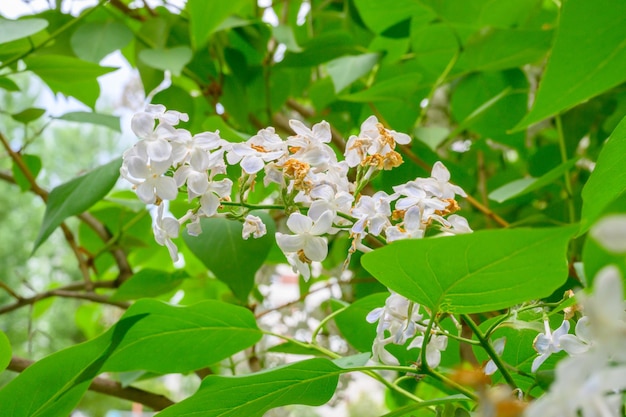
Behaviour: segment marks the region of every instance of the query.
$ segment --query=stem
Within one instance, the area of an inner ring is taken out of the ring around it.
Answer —
[[[426,116],[428,108],[432,102],[432,99],[437,89],[442,85],[452,69],[456,63],[459,56],[458,50],[451,59],[444,70],[439,76],[436,81],[433,85],[426,98],[428,104],[422,108],[420,113],[415,123],[414,124],[414,128],[419,126],[425,116]]]
[[[312,343],[316,344],[316,339],[319,333],[326,324],[335,317],[344,311],[349,307],[345,306],[335,311],[324,318],[319,324],[312,334],[311,341],[312,339]]]
[[[513,389],[517,389],[516,384],[508,371],[506,364],[502,361],[500,357],[495,351],[490,343],[477,325],[471,318],[468,314],[460,314],[463,319],[471,329],[488,355],[493,361],[502,374],[508,385]]]
[[[568,212],[570,223],[576,223],[576,211],[574,203],[573,195],[573,189],[571,180],[568,170],[564,174],[565,188],[567,193],[568,207]],[[561,119],[560,115],[556,115],[555,119],[559,142],[559,146],[561,158],[561,162],[564,163],[568,160],[567,154],[567,150],[564,136],[563,131]]]
[[[145,210],[140,212],[129,221],[114,235],[107,241],[105,242],[104,246],[92,255],[94,260],[104,253],[110,251],[115,244],[120,240],[123,234],[136,224],[148,214],[148,210]]]

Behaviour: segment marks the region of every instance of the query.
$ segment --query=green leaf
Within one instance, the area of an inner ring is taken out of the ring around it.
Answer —
[[[315,358],[249,375],[230,377],[210,375],[203,380],[200,388],[195,394],[179,403],[166,409],[157,415],[161,417],[183,417],[187,416],[202,417],[234,417],[245,416],[250,417],[261,416],[270,409],[290,404],[321,405],[330,400],[336,388],[339,374],[345,371],[327,359]]]
[[[181,284],[183,279],[188,278],[188,274],[183,271],[168,272],[159,270],[144,269],[136,273],[123,283],[111,297],[110,300],[115,301],[120,301],[133,300],[141,298],[157,297],[173,290]]]
[[[46,110],[41,108],[28,108],[18,113],[12,114],[11,117],[15,120],[20,123],[27,124],[39,118],[45,114]]]
[[[452,403],[456,403],[460,401],[465,401],[469,399],[466,396],[461,394],[455,394],[457,395],[446,396],[446,397],[423,401],[415,404],[411,404],[394,410],[380,417],[411,417],[416,416],[415,411],[427,407],[431,407],[436,405]],[[427,414],[432,416],[432,411]]]
[[[134,36],[132,31],[124,24],[114,21],[106,22],[89,22],[82,25],[73,33],[70,40],[72,49],[77,56],[86,61],[97,63],[107,55],[126,46],[132,41]]]
[[[353,303],[346,309],[337,315],[334,320],[342,335],[357,351],[366,352],[371,351],[373,342],[376,336],[376,325],[367,322],[366,317],[373,309],[384,306],[389,293],[376,293],[358,300]]]
[[[90,341],[70,347],[43,358],[27,368],[19,375],[0,390],[0,401],[3,417],[51,417],[69,415],[76,406],[94,378],[101,372],[102,366],[129,330],[145,317],[138,315],[133,317],[121,320],[108,331],[99,337]]]
[[[439,145],[447,138],[450,133],[450,129],[443,127],[434,126],[430,127],[417,127],[414,131],[414,136],[419,140],[428,146],[431,150],[436,151]]]
[[[12,92],[20,91],[19,87],[14,81],[7,77],[0,77],[0,88],[1,88],[7,91]]]
[[[323,33],[314,37],[301,45],[303,51],[298,53],[288,52],[285,54],[284,59],[280,62],[280,66],[291,67],[312,67],[329,61],[344,55],[356,54],[362,52],[358,50],[354,40],[349,34],[342,30]]]
[[[355,56],[347,56],[338,58],[327,63],[327,70],[333,82],[335,89],[336,94],[345,88],[361,77],[369,73],[374,66],[378,62],[379,54],[375,53],[366,54]]]
[[[179,46],[174,48],[164,49],[145,49],[139,52],[139,59],[147,65],[153,68],[161,70],[167,70],[171,71],[173,75],[179,76],[184,67],[192,60],[192,52],[190,48],[186,46]]]
[[[0,44],[4,44],[15,40],[27,37],[39,32],[48,26],[48,21],[44,19],[34,18],[19,20],[9,20],[0,18]]]
[[[142,299],[133,304],[123,317],[146,316],[131,329],[104,365],[103,370],[117,372],[144,370],[160,373],[187,372],[203,368],[220,361],[255,344],[261,339],[262,333],[258,328],[253,313],[248,309],[219,301],[211,300],[185,307],[172,306],[156,300]]]
[[[577,159],[573,159],[561,164],[539,178],[534,178],[534,177],[519,179],[504,185],[489,193],[488,198],[501,203],[515,197],[524,195],[544,187],[552,183],[561,177],[575,165]]]
[[[426,69],[432,73],[436,78],[446,68],[458,52],[459,48],[459,43],[455,34],[451,28],[446,24],[440,23],[435,23],[427,25],[422,25],[420,21],[413,20],[411,32],[411,45],[417,61]]]
[[[183,235],[185,242],[194,255],[200,259],[205,266],[212,271],[219,280],[227,284],[239,299],[246,300],[254,285],[254,277],[256,272],[264,262],[273,244],[275,227],[273,220],[266,212],[252,212],[257,216],[261,217],[267,228],[267,234],[257,240],[251,237],[247,240],[242,239],[242,222],[221,218],[210,218],[200,220],[203,233],[198,236],[191,236],[185,231]]]
[[[603,147],[598,157],[596,165],[581,193],[583,201],[581,217],[581,234],[588,230],[591,225],[595,222],[606,208],[615,200],[626,192],[626,158],[626,117],[621,120]]]
[[[564,228],[487,230],[464,235],[399,241],[362,256],[362,265],[384,285],[410,299],[424,305],[434,311],[461,313],[476,313],[502,309],[524,301],[546,297],[565,282],[568,273],[566,253],[570,238],[575,232],[573,226]]]
[[[521,129],[570,108],[619,84],[626,80],[626,2],[611,0],[600,0],[592,2],[585,0],[570,0],[563,3],[559,29],[547,65],[537,92],[534,104],[531,110],[515,129]]]
[[[374,83],[370,88],[352,94],[339,96],[341,100],[352,102],[359,102],[364,103],[378,101],[397,101],[402,100],[419,88],[419,83],[422,77],[420,73],[408,73],[386,80]]]
[[[416,1],[410,0],[395,0],[392,6],[384,2],[377,0],[355,0],[355,5],[361,17],[367,26],[375,32],[380,34],[390,27],[415,15],[422,21],[428,21],[437,16],[428,8]]]
[[[11,360],[12,355],[12,351],[10,342],[8,338],[4,332],[0,330],[0,372],[4,371],[8,366]]]
[[[115,116],[97,113],[77,111],[78,112],[73,112],[67,113],[61,116],[56,119],[74,122],[84,123],[88,123],[96,125],[104,126],[121,133],[120,122],[119,117]]]
[[[119,176],[119,170],[122,162],[121,158],[112,161],[86,174],[74,179],[55,188],[50,192],[42,225],[34,245],[33,253],[66,218],[82,213],[104,197],[115,184]]]
[[[112,67],[103,67],[96,64],[68,56],[52,55],[32,55],[24,59],[28,70],[32,71],[42,79],[55,93],[60,92],[68,96],[72,96],[93,108],[99,95],[99,86],[96,78],[117,69]]]
[[[196,0],[189,0],[186,5],[190,18],[190,33],[193,49],[197,50],[203,46],[209,38],[212,33],[231,15],[239,11],[247,2],[247,0],[213,1]]]
[[[25,154],[21,154],[22,160],[28,168],[33,177],[36,178],[42,167],[42,163],[40,158],[35,155]],[[13,163],[12,168],[12,172],[16,183],[22,191],[26,191],[31,188],[31,184],[17,164]]]

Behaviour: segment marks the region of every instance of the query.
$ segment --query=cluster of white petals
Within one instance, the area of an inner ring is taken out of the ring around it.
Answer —
[[[585,315],[577,322],[575,335],[567,334],[569,327],[566,320],[560,328],[549,336],[546,331],[539,343],[542,349],[539,357],[562,349],[570,355],[558,363],[555,370],[555,379],[548,392],[530,405],[526,411],[526,416],[565,417],[615,417],[622,416],[622,396],[626,389],[626,316],[622,278],[618,269],[613,266],[608,266],[599,272],[594,281],[594,294],[588,295],[580,292],[578,296]]]

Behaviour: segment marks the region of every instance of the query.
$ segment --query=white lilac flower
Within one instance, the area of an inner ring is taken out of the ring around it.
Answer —
[[[160,162],[156,161],[149,162],[145,159],[138,156],[130,156],[124,160],[123,166],[120,172],[122,176],[132,183],[140,200],[146,204],[154,204],[158,198],[162,200],[172,200],[176,198],[178,192],[178,188],[175,179],[163,175],[170,167],[169,162],[165,161]]]
[[[531,369],[534,373],[551,354],[559,352],[563,349],[560,343],[560,338],[568,333],[570,326],[569,321],[564,320],[559,328],[552,333],[550,327],[548,320],[544,320],[545,333],[541,333],[534,339],[533,346],[540,355],[534,359]]]
[[[131,120],[131,128],[137,137],[143,139],[138,145],[145,148],[147,155],[154,161],[162,161],[169,160],[172,156],[172,146],[168,140],[177,137],[179,133],[173,126],[179,123],[180,120],[188,121],[188,115],[174,111],[166,111],[164,106],[160,105],[148,105],[145,112],[136,113]],[[155,120],[159,120],[159,124],[155,127]]]
[[[245,217],[243,225],[242,234],[243,239],[247,240],[251,235],[255,238],[259,238],[263,236],[268,232],[265,225],[260,217],[253,215],[249,214]]]
[[[230,165],[239,163],[242,169],[248,174],[255,174],[264,168],[266,162],[275,161],[285,154],[286,150],[286,144],[275,132],[273,126],[260,131],[245,142],[241,143],[234,143],[226,155],[226,159]]]
[[[425,353],[426,365],[431,368],[435,368],[439,366],[441,359],[441,352],[447,348],[448,337],[444,335],[432,335],[427,344]],[[424,341],[424,336],[420,335],[415,338],[406,349],[417,348],[422,348]]]
[[[380,234],[383,229],[391,225],[389,218],[391,215],[391,210],[389,200],[389,196],[384,191],[380,191],[371,196],[362,195],[352,210],[352,215],[358,219],[352,227],[353,234],[361,235],[365,234],[365,228],[371,234],[376,236]]]
[[[158,244],[162,246],[166,246],[172,259],[174,262],[178,260],[178,249],[171,239],[179,237],[180,223],[174,218],[164,216],[164,206],[162,203],[158,208],[157,214],[153,228],[155,239]]]
[[[626,214],[615,214],[603,218],[591,229],[590,234],[601,245],[608,250],[614,253],[626,253]]]
[[[207,217],[210,217],[216,214],[220,204],[221,199],[229,197],[231,193],[233,184],[231,180],[227,178],[217,181],[209,181],[207,189],[201,196],[200,199],[200,206],[199,213]]]
[[[297,212],[290,215],[287,221],[287,226],[293,235],[276,232],[276,238],[277,244],[286,256],[291,265],[297,269],[303,276],[307,280],[310,276],[310,268],[309,266],[312,261],[322,262],[326,257],[328,252],[327,240],[322,235],[327,234],[332,227],[332,222],[334,215],[330,210],[324,213],[315,221],[309,217]]]
[[[445,200],[450,199],[454,199],[455,195],[459,195],[463,197],[467,196],[463,189],[450,183],[450,174],[447,168],[439,161],[434,164],[432,169],[430,178],[419,178],[415,180],[417,185],[431,195]]]
[[[322,121],[316,124],[310,129],[298,120],[291,119],[288,123],[297,135],[290,138],[311,142],[322,143],[328,143],[331,141],[332,137],[330,126],[328,122]]]
[[[388,227],[385,230],[385,235],[388,243],[398,240],[405,239],[418,239],[424,237],[425,229],[425,225],[422,220],[421,210],[417,207],[413,206],[408,209],[404,215],[404,218],[401,224]]]
[[[453,214],[446,218],[446,224],[444,224],[440,234],[445,236],[461,234],[472,233],[473,231],[470,227],[467,220],[463,217],[459,215]]]
[[[183,163],[188,163],[194,167],[207,166],[210,151],[217,149],[226,143],[219,135],[219,131],[214,132],[203,132],[193,136],[187,131],[182,129],[178,129],[178,135],[172,141],[172,155],[174,164]]]

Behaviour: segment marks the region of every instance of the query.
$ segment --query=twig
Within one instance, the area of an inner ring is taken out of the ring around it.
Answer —
[[[41,300],[56,296],[70,298],[81,298],[108,304],[116,305],[120,307],[127,308],[127,305],[120,305],[122,304],[103,300],[103,296],[93,293],[79,293],[78,291],[84,290],[86,286],[84,282],[79,283],[75,283],[62,287],[37,294],[31,297],[21,297],[15,302],[0,308],[0,315],[7,313],[20,308],[24,306],[31,305]],[[93,288],[117,288],[116,280],[111,280],[109,281],[105,281],[93,282]],[[97,296],[97,300],[93,298]]]
[[[18,301],[22,299],[22,297],[20,296],[12,289],[6,284],[4,282],[0,281],[0,288],[4,289],[6,292]]]
[[[130,386],[124,387],[118,382],[102,377],[95,377],[88,389],[92,391],[111,396],[142,404],[156,411],[162,410],[176,403],[163,395],[154,393]],[[35,362],[24,358],[13,356],[9,364],[7,369],[11,371],[20,373]]]

